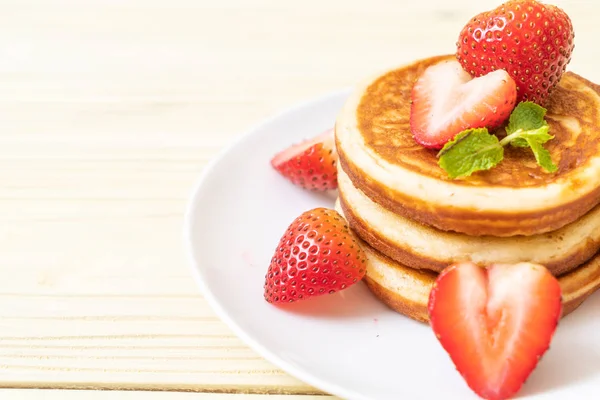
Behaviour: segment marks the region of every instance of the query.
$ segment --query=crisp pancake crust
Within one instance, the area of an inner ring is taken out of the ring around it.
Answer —
[[[374,295],[391,308],[396,311],[419,321],[428,322],[429,318],[427,309],[429,294],[437,276],[431,272],[420,271],[409,268],[393,261],[364,243],[364,249],[367,256],[367,272],[365,278],[365,282]],[[563,306],[563,317],[574,311],[586,299],[600,287],[600,254],[597,254],[594,258],[575,270],[558,278],[562,290]]]
[[[451,56],[440,56],[418,61],[413,64],[388,72],[360,86],[347,102],[336,123],[336,143],[340,158],[340,164],[356,186],[377,203],[396,213],[442,230],[450,230],[477,236],[482,235],[506,236],[538,234],[558,229],[574,221],[598,204],[600,200],[600,141],[595,140],[600,133],[600,87],[573,73],[566,73],[546,104],[550,133],[556,136],[546,145],[559,169],[555,174],[546,173],[538,166],[529,150],[506,147],[504,160],[493,170],[476,173],[470,177],[451,181],[437,164],[436,151],[423,148],[414,141],[409,127],[410,93],[415,80],[428,65],[447,60]]]
[[[518,187],[543,186],[555,181],[568,174],[579,166],[586,163],[590,157],[598,155],[600,151],[600,143],[597,139],[600,105],[598,101],[599,86],[595,85],[572,73],[567,72],[545,105],[550,131],[556,138],[545,145],[559,169],[556,174],[545,173],[537,164],[529,149],[506,147],[504,160],[492,170],[479,172],[468,179],[454,180],[455,184],[473,186],[497,186]],[[434,57],[407,68],[392,71],[382,76],[370,85],[364,93],[356,111],[359,129],[367,148],[389,163],[441,180],[449,180],[446,173],[438,166],[437,151],[424,148],[415,142],[410,131],[410,109],[412,85],[427,67],[448,57]],[[578,90],[584,85],[594,90],[586,93]],[[505,132],[501,130],[497,135],[506,136]]]
[[[555,277],[569,272],[593,257],[600,249],[600,206],[595,208],[577,221],[553,232],[525,237],[521,236],[504,238],[489,236],[475,237],[453,232],[445,232],[413,221],[391,212],[370,200],[367,196],[354,186],[346,174],[341,169],[338,173],[339,193],[339,204],[351,228],[367,243],[395,261],[412,268],[429,270],[440,272],[449,265],[456,262],[469,261],[479,264],[531,262],[545,265]]]
[[[413,269],[397,262],[384,255],[363,241],[362,247],[367,257],[367,270],[364,280],[368,287],[375,296],[392,309],[413,319],[423,322],[428,322],[429,318],[427,309],[430,291],[438,274],[431,271]],[[558,278],[562,290],[563,308],[563,317],[574,311],[578,307],[592,294],[600,288],[600,253],[597,253],[594,257],[576,269]],[[335,209],[343,216],[343,211],[338,202]]]

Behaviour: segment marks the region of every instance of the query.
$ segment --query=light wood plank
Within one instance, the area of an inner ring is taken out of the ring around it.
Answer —
[[[96,400],[111,400],[115,399],[124,400],[212,400],[255,400],[264,399],[264,396],[248,394],[185,393],[163,392],[134,392],[112,391],[88,391],[66,390],[8,390],[0,390],[0,398],[8,400],[26,400],[33,399],[56,400],[73,400],[77,399]],[[268,400],[334,400],[335,398],[330,396],[290,395],[269,395]]]
[[[229,0],[2,0],[0,34],[0,235],[0,387],[110,388],[283,393],[320,393],[284,373],[252,352],[221,323],[198,292],[188,270],[181,244],[182,216],[188,194],[202,169],[231,139],[269,115],[296,102],[351,85],[378,70],[423,56],[452,52],[457,32],[470,16],[497,3],[493,1],[329,1]],[[577,46],[572,68],[598,81],[600,75],[589,54],[596,54],[596,14],[590,1],[556,1],[571,13],[577,29]],[[144,396],[148,393],[99,392],[92,396]],[[42,392],[49,396],[76,396],[79,392]],[[2,392],[25,397],[41,392]]]

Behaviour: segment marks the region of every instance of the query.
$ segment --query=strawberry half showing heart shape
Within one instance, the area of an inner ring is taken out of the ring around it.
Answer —
[[[439,62],[427,68],[417,81],[412,89],[410,123],[411,130],[416,141],[425,147],[438,149],[451,140],[459,133],[470,128],[485,128],[492,129],[501,125],[510,115],[515,106],[517,93],[515,82],[506,71],[498,70],[474,80],[461,66],[456,60]]]
[[[277,154],[271,161],[271,165],[283,176],[294,184],[309,190],[324,191],[337,188],[337,172],[336,165],[338,157],[335,150],[334,135],[333,128],[314,138],[298,144],[296,144]]]
[[[335,292],[345,289],[361,280],[366,272],[366,262],[365,255],[360,246],[349,230],[344,220],[336,211],[324,208],[316,208],[303,214],[293,221],[281,239],[269,266],[264,287],[264,298],[271,303],[288,303],[311,297]]]
[[[430,294],[429,309],[431,325],[438,339],[471,389],[485,399],[497,400],[506,399],[517,393],[549,346],[562,312],[561,289],[558,282],[545,267],[536,264],[522,263],[512,265],[498,264],[485,269],[470,263],[461,263],[449,267],[440,274]]]

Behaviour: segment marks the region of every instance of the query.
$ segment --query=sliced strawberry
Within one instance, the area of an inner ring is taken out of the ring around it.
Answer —
[[[498,264],[485,269],[469,262],[450,266],[440,274],[430,295],[429,310],[431,325],[437,337],[472,390],[483,398],[496,400],[509,398],[518,392],[549,346],[562,312],[561,291],[558,281],[543,267],[537,264],[525,263],[510,265]]]
[[[264,287],[264,298],[271,303],[287,303],[319,295],[336,292],[344,289],[361,280],[366,272],[365,255],[343,219],[336,211],[323,208],[316,208],[303,214],[292,222],[281,239],[269,266]]]
[[[334,135],[333,128],[312,139],[292,146],[276,155],[271,161],[272,166],[291,182],[306,189],[322,191],[337,188],[337,172],[336,165],[338,156],[335,150]]]
[[[516,84],[506,71],[498,70],[481,77],[473,79],[469,74],[465,72],[457,61],[452,60],[438,63],[426,69],[413,87],[410,121],[411,130],[416,141],[423,146],[431,148],[440,148],[459,133],[470,128],[480,128],[485,127],[492,129],[501,125],[510,115],[515,105],[516,99]]]

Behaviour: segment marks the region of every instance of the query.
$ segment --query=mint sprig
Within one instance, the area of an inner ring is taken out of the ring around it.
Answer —
[[[439,154],[439,164],[448,174],[453,179],[459,177],[468,176],[477,171],[490,169],[499,163],[504,158],[504,150],[498,139],[495,135],[491,135],[486,128],[480,128],[478,129],[470,129],[462,132],[444,146]]]
[[[512,111],[506,131],[508,135],[501,140],[489,133],[487,128],[469,129],[460,133],[443,147],[438,154],[438,163],[448,174],[451,179],[469,176],[479,170],[489,170],[501,162],[504,156],[504,147],[510,143],[513,147],[529,147],[532,151],[538,164],[548,172],[555,172],[558,168],[553,162],[549,153],[542,145],[555,137],[548,133],[549,127],[545,119],[546,109],[532,102],[522,102]]]

